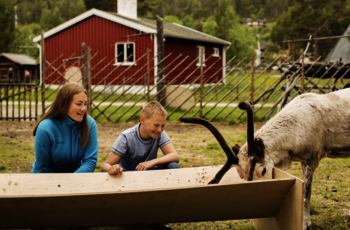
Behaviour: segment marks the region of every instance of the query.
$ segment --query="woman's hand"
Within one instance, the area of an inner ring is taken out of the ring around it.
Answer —
[[[117,164],[114,165],[113,165],[109,168],[108,172],[110,175],[114,175],[116,174],[120,175],[123,171],[123,168],[121,167]]]
[[[152,160],[152,161],[143,162],[139,164],[136,168],[136,171],[144,171],[149,169],[155,166],[156,164],[155,165],[155,161]]]

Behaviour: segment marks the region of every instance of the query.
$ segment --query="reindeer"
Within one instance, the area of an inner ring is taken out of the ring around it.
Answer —
[[[247,142],[242,146],[236,145],[230,149],[224,139],[212,124],[202,119],[196,118],[187,118],[183,117],[179,120],[186,123],[195,123],[203,125],[211,131],[218,141],[226,154],[228,159],[226,163],[216,175],[214,179],[208,183],[213,184],[218,183],[227,171],[234,165],[241,178],[249,181],[253,180],[268,179],[272,179],[272,171],[274,166],[283,169],[290,167],[292,161],[296,161],[301,162],[304,184],[304,206],[303,229],[311,229],[310,210],[311,186],[314,172],[318,166],[321,159],[326,157],[331,158],[345,158],[350,157],[350,89],[344,89],[332,93],[321,95],[310,93],[304,94],[294,99],[272,118],[259,130],[254,135],[253,113],[251,105],[245,102],[239,103],[239,108],[247,111]]]

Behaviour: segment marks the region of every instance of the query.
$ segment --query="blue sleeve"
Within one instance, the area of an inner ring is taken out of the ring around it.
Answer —
[[[37,173],[54,173],[54,171],[51,167],[51,153],[52,141],[49,135],[45,130],[41,129],[39,124],[36,134],[35,139],[35,144],[34,149],[35,147],[35,154],[36,160],[35,158]]]
[[[127,140],[125,135],[121,134],[117,139],[114,144],[111,150],[116,153],[122,157],[126,157],[125,156],[127,152]]]
[[[96,165],[98,157],[98,148],[99,146],[97,134],[97,127],[96,123],[92,118],[88,116],[89,122],[89,141],[87,145],[86,147],[85,145],[85,153],[83,159],[81,160],[82,164],[75,172],[76,173],[85,173],[94,172]]]
[[[159,143],[159,148],[162,148],[166,145],[170,143],[171,143],[171,142],[167,135],[165,131],[163,131],[162,133],[161,131]]]

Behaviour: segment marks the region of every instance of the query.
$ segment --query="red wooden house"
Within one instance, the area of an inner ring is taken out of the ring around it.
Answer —
[[[137,18],[136,13],[136,8],[130,12],[126,12],[118,5],[119,13],[114,13],[101,11],[96,9],[92,9],[44,33],[45,45],[45,58],[49,63],[53,63],[62,53],[63,55],[59,60],[55,62],[54,67],[57,68],[61,65],[63,60],[69,58],[73,53],[75,58],[82,55],[81,46],[83,41],[92,51],[93,56],[98,50],[98,54],[92,59],[91,67],[97,65],[92,72],[93,77],[112,60],[116,59],[114,63],[110,65],[106,68],[92,81],[92,85],[109,83],[123,72],[127,68],[132,66],[128,71],[127,76],[132,76],[141,67],[145,65],[147,61],[147,55],[143,56],[150,49],[150,59],[155,58],[157,51],[157,29],[155,20]],[[215,75],[210,82],[215,82],[224,77],[226,60],[225,53],[226,48],[231,44],[226,41],[189,28],[175,23],[164,23],[164,45],[165,57],[171,53],[171,56],[165,60],[165,66],[166,84],[180,74],[189,64],[190,66],[173,84],[178,84],[195,70],[200,63],[199,59],[191,65],[190,63],[195,60],[200,53],[203,48],[205,55],[205,59],[212,55],[204,64],[204,71],[210,66],[215,63],[205,74],[204,78],[208,78]],[[147,68],[143,68],[126,84],[130,84],[145,75]],[[150,74],[152,78],[157,75],[157,66],[158,60],[156,57],[152,62],[150,68],[154,67]],[[107,82],[100,83],[103,78],[113,71],[115,67],[121,64],[126,59],[128,59],[108,77]],[[196,77],[201,73],[197,70],[186,83],[190,83]],[[60,75],[54,73],[45,83],[50,83]],[[112,83],[115,85],[121,85],[126,78],[120,78]],[[63,66],[60,72],[62,72],[74,61],[69,61]],[[38,36],[32,39],[40,44],[41,36]],[[168,65],[181,54],[181,58],[177,59],[173,64]],[[182,64],[178,65],[187,55],[188,57]],[[49,69],[45,76],[48,77],[52,68]],[[144,80],[140,80],[138,84],[144,84]],[[61,84],[61,79],[54,84]],[[117,59],[117,54],[121,54]],[[98,62],[105,58],[101,63]]]

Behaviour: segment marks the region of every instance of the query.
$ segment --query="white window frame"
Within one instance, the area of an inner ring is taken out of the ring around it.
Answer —
[[[119,65],[126,66],[135,65],[135,61],[136,57],[135,56],[135,43],[133,42],[118,42],[120,43],[115,43],[115,56],[116,58],[114,66],[115,65]],[[127,45],[129,44],[133,44],[133,60],[131,61],[128,60],[123,63],[122,61],[117,62],[120,57],[117,58],[117,57],[120,52],[120,50],[118,53],[118,45],[120,45],[121,44],[125,45],[122,47],[124,48],[122,56],[123,56],[123,61],[128,58],[127,54],[126,49],[127,51]]]
[[[204,53],[203,57],[204,55],[203,59],[204,58],[203,62],[203,66],[205,66],[205,47],[203,46],[197,46],[196,50],[197,54],[197,59],[198,57],[197,61],[196,66],[200,66],[201,60],[200,53],[201,55],[201,49],[203,49],[203,55]]]
[[[219,48],[213,48],[213,57],[219,57]]]

